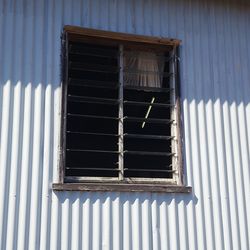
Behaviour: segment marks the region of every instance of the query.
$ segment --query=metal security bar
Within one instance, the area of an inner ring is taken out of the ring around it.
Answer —
[[[127,138],[133,138],[148,139],[164,140],[171,140],[175,137],[171,136],[167,136],[157,135],[159,136],[155,135],[147,135],[135,134],[131,134],[125,133],[123,136]]]
[[[148,176],[160,178],[172,178],[176,171],[173,167],[173,162],[176,157],[177,151],[172,149],[173,141],[176,141],[176,135],[172,131],[172,127],[176,122],[175,118],[172,114],[175,110],[175,71],[172,69],[175,55],[171,50],[165,62],[163,72],[148,70],[132,70],[128,67],[124,67],[123,74],[129,75],[131,74],[136,75],[132,77],[129,76],[130,82],[141,78],[153,79],[151,75],[159,77],[158,80],[162,79],[162,87],[153,87],[153,82],[150,87],[146,86],[124,85],[122,89],[126,92],[123,95],[123,117],[121,121],[123,121],[123,130],[124,134],[122,135],[123,141],[123,172],[125,178],[144,178]],[[168,162],[168,170],[161,166],[164,161]],[[136,58],[136,53],[130,57]],[[170,117],[163,117],[165,113]],[[152,165],[145,168],[145,164]],[[169,132],[163,131],[165,127]],[[147,61],[153,58],[147,57]],[[155,132],[160,133],[154,135]],[[161,147],[164,146],[165,150]],[[162,135],[160,131],[162,130]]]
[[[174,120],[164,119],[155,119],[147,118],[131,117],[126,116],[122,118],[124,119],[123,120],[131,122],[141,122],[154,123],[158,123],[169,124],[174,122]]]
[[[163,92],[168,93],[172,91],[174,91],[174,89],[172,88],[160,88],[148,87],[144,87],[128,86],[124,86],[124,89],[141,91],[150,92]]]
[[[157,54],[157,58],[162,58],[164,62],[164,69],[153,70],[127,67],[125,58],[127,52],[133,58],[142,53],[127,51],[126,45],[120,45],[115,49],[92,47],[78,43],[69,45],[68,86],[67,101],[69,110],[65,113],[68,124],[65,133],[68,141],[65,148],[66,162],[65,169],[67,177],[72,178],[76,176],[84,178],[116,178],[121,182],[133,179],[144,180],[159,180],[166,179],[177,180],[178,172],[177,162],[178,158],[176,127],[175,101],[176,97],[176,51],[167,49],[166,54]],[[139,86],[127,84],[134,79],[144,79],[150,82],[148,86],[144,85]],[[147,60],[155,60],[146,55]],[[125,81],[127,76],[130,81]],[[156,78],[157,84],[153,85]],[[115,57],[117,62],[112,61]],[[98,174],[94,175],[96,170]]]
[[[178,156],[177,141],[177,137],[176,130],[177,132],[177,128],[176,105],[176,91],[173,91],[173,92],[170,99],[171,99],[171,104],[173,104],[173,106],[171,108],[171,119],[175,121],[171,125],[171,136],[175,137],[174,138],[171,142],[171,145],[172,151],[174,154],[174,156],[172,158],[172,162],[173,170],[175,170],[174,175],[173,173],[173,178],[177,183],[178,179]],[[174,47],[175,48],[171,51],[171,55],[170,72],[171,70],[173,76],[170,81],[170,86],[171,88],[176,89],[176,58],[177,60],[176,52],[176,48]]]
[[[124,178],[124,150],[123,143],[124,145],[123,130],[123,118],[124,114],[123,105],[123,97],[124,99],[123,91],[123,87],[124,75],[123,70],[124,66],[123,65],[124,61],[123,56],[123,52],[124,48],[123,45],[120,45],[119,48],[119,58],[118,56],[119,64],[119,70],[120,68],[119,75],[119,119],[118,129],[119,139],[119,171],[120,169],[119,176],[119,180],[123,180]]]
[[[69,48],[69,52],[72,54],[88,56],[100,57],[111,58],[117,58],[117,54],[118,54],[116,50],[110,49],[104,48],[106,49],[102,49],[95,47],[90,47],[85,45],[85,47],[84,47],[80,44],[78,45],[70,45]]]
[[[117,83],[115,82],[110,82],[107,84],[106,82],[100,81],[87,80],[75,79],[69,79],[69,84],[72,86],[87,87],[91,88],[112,89],[117,89],[119,87]]]
[[[64,152],[65,162],[65,179],[79,177],[91,177],[98,176],[113,177],[118,176],[117,164],[119,155],[118,144],[119,137],[117,133],[117,125],[119,121],[118,114],[118,107],[119,103],[118,94],[118,79],[119,69],[117,61],[113,60],[117,57],[117,47],[103,46],[89,44],[77,42],[69,42],[67,55],[68,59],[67,74],[68,72],[68,85],[66,97],[67,99],[67,111],[65,114],[67,125],[65,133],[66,145]]]
[[[83,96],[69,95],[71,94],[68,95],[68,100],[71,101],[79,102],[92,103],[100,104],[117,105],[119,102],[120,101],[116,99],[104,98],[93,97]]]
[[[174,153],[160,152],[154,152],[138,151],[130,151],[126,150],[122,152],[125,154],[141,155],[156,156],[172,156],[176,155]]]
[[[144,74],[159,75],[159,74],[164,77],[173,77],[174,73],[164,72],[160,72],[162,73],[151,71],[139,70],[133,71],[135,70],[124,70],[125,73],[130,74],[137,74],[139,73]]]
[[[122,103],[129,105],[136,105],[143,106],[147,106],[151,105],[149,106],[162,107],[172,107],[173,105],[173,104],[157,103],[144,102],[132,101],[128,101],[126,100]]]
[[[102,65],[98,64],[93,64],[81,63],[69,62],[69,67],[72,69],[82,71],[98,72],[105,73],[115,74],[119,72],[118,71],[117,67],[113,66]]]

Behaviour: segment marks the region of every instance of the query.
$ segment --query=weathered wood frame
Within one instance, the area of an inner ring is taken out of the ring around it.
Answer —
[[[181,135],[181,127],[179,81],[175,81],[175,88],[176,104],[175,108],[176,114],[176,127],[178,164],[177,181],[175,182],[169,179],[167,181],[154,179],[146,180],[143,179],[136,181],[134,177],[129,180],[125,179],[122,181],[117,181],[99,178],[99,182],[95,180],[86,180],[83,182],[69,183],[65,182],[65,157],[66,135],[66,119],[67,107],[66,103],[68,80],[68,54],[67,50],[68,48],[67,44],[69,39],[77,41],[91,41],[95,40],[95,42],[123,45],[135,44],[144,47],[156,48],[161,50],[167,47],[178,51],[178,47],[182,41],[175,39],[168,39],[160,37],[153,37],[138,35],[121,33],[71,26],[65,26],[63,31],[62,38],[62,78],[61,121],[60,144],[59,175],[59,183],[54,183],[52,186],[54,190],[61,191],[65,190],[72,191],[130,191],[143,192],[141,191],[150,192],[169,192],[190,193],[192,188],[184,186],[183,177],[182,148],[181,143],[182,136]],[[175,68],[177,71],[177,62],[175,57]]]
[[[162,185],[142,184],[138,184],[116,183],[95,183],[87,182],[85,183],[63,183],[53,184],[52,188],[56,191],[85,191],[106,192],[104,191],[111,192],[147,192],[168,193],[189,193],[193,192],[191,187],[182,186],[166,185],[160,184]]]

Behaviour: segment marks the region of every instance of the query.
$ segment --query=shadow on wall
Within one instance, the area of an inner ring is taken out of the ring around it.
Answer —
[[[161,34],[182,39],[182,45],[180,51],[180,78],[183,119],[183,128],[186,120],[190,129],[199,122],[200,115],[204,116],[205,122],[210,122],[209,112],[223,111],[223,107],[228,107],[232,119],[247,119],[246,108],[250,102],[250,50],[249,46],[250,40],[248,29],[250,22],[250,3],[246,1],[179,1],[177,6],[175,0],[161,1],[162,9],[153,4],[154,11],[159,12],[163,23],[169,23],[168,27],[162,27]],[[26,139],[29,150],[26,154],[28,169],[34,169],[28,172],[28,181],[32,176],[32,172],[37,171],[41,177],[47,169],[49,178],[52,182],[53,168],[53,161],[55,144],[53,135],[56,131],[54,126],[57,122],[54,115],[58,110],[58,103],[54,103],[55,93],[59,91],[60,73],[59,67],[60,63],[60,38],[61,24],[55,33],[47,27],[47,23],[36,21],[38,29],[32,31],[32,37],[37,40],[30,40],[28,35],[31,31],[28,27],[23,30],[16,28],[17,34],[9,32],[1,41],[5,48],[15,47],[15,54],[10,54],[11,50],[4,49],[0,53],[0,63],[1,67],[0,82],[0,124],[3,122],[8,125],[8,130],[1,129],[0,140],[7,134],[8,145],[0,145],[7,148],[6,172],[8,179],[10,175],[10,166],[13,152],[12,147],[16,143],[16,139],[12,133],[16,127],[16,118],[20,131],[24,131],[28,128],[28,138],[24,138],[24,133],[19,133],[18,142],[19,154],[16,161],[21,163],[25,154],[22,149]],[[15,13],[29,15],[33,14],[33,8],[17,8],[17,5],[4,1],[0,13],[9,14]],[[156,26],[157,19],[152,19],[148,29],[140,27],[129,28],[126,32],[147,33],[157,35],[152,29]],[[87,19],[83,18],[80,25],[92,27]],[[46,157],[48,148],[44,145],[49,139],[49,162]],[[195,136],[184,129],[184,139],[188,132],[191,140]],[[11,39],[22,37],[23,51],[19,39]],[[35,167],[34,162],[38,162],[39,169]],[[147,10],[148,6],[143,5],[142,9]],[[220,126],[224,127],[223,117]],[[194,165],[190,162],[185,164],[187,166]],[[46,3],[43,9],[50,7]],[[140,3],[134,2],[135,8]],[[168,11],[173,8],[173,15]],[[100,15],[106,15],[104,10]],[[137,12],[131,12],[132,17]],[[39,158],[33,158],[34,153]],[[19,172],[21,175],[21,168],[17,168]],[[107,27],[93,27],[107,29]],[[96,11],[93,7],[93,16]],[[250,133],[246,128],[246,134]],[[231,113],[235,111],[235,116]],[[49,124],[45,124],[49,119]]]
[[[67,191],[63,192],[59,191],[55,191],[56,196],[61,204],[66,203],[64,202],[69,201],[73,203],[77,200],[81,200],[81,204],[91,200],[91,203],[95,204],[97,201],[104,205],[108,199],[111,203],[114,202],[119,201],[120,206],[124,206],[128,202],[132,205],[139,201],[140,205],[146,201],[151,205],[156,201],[159,206],[163,203],[169,205],[173,202],[175,202],[177,206],[179,203],[183,203],[184,205],[188,205],[192,201],[194,205],[198,203],[197,197],[193,194],[165,194],[141,192],[83,192],[77,192],[79,191],[73,192]]]
[[[223,144],[226,144],[225,137],[232,138],[232,133],[250,135],[249,126],[240,129],[239,125],[244,119],[249,121],[250,89],[250,35],[248,31],[250,24],[250,3],[246,1],[178,1],[179,7],[174,0],[160,1],[159,5],[143,5],[143,11],[149,13],[158,13],[161,19],[161,30],[157,17],[143,23],[136,20],[142,17],[135,11],[140,8],[141,1],[133,1],[134,9],[129,6],[130,1],[125,2],[131,10],[126,20],[126,25],[116,28],[121,32],[155,35],[178,38],[182,40],[182,44],[180,52],[180,79],[185,145],[185,164],[190,181],[189,185],[196,186],[198,181],[201,188],[206,177],[200,178],[199,173],[211,165],[211,161],[203,162],[204,155],[211,160],[211,155],[207,153],[201,153],[205,145],[217,153],[218,146],[210,145],[211,131],[216,131],[218,123],[222,131],[229,125],[229,132],[221,136]],[[46,13],[44,17],[31,18],[35,8],[29,8],[29,4],[35,1],[28,0],[27,9],[18,7],[11,1],[3,1],[0,12],[8,15],[15,13],[27,16],[23,23],[17,23],[15,28],[10,27],[0,41],[4,49],[0,50],[0,132],[0,149],[3,165],[1,165],[1,185],[7,185],[2,190],[7,198],[11,184],[15,183],[17,198],[16,212],[20,203],[22,203],[22,195],[26,193],[28,207],[36,203],[36,195],[51,195],[49,184],[57,174],[56,157],[57,151],[56,136],[59,119],[58,108],[60,76],[60,33],[63,24],[73,24],[68,20],[64,20],[58,24],[49,26],[46,17],[58,9],[54,7],[50,14]],[[198,204],[198,199],[194,190],[194,194],[183,195],[179,194],[120,193],[106,193],[54,192],[59,201],[59,206],[79,202],[79,206],[93,206],[97,203],[103,204],[119,202],[119,207],[130,206],[140,206],[146,202],[150,208],[155,204],[167,206]],[[98,18],[97,13],[105,20],[108,15],[107,7],[103,6],[103,11],[99,11],[105,1],[101,1],[97,7],[93,4],[91,11],[92,16],[88,13],[82,17],[77,25],[102,29],[110,29],[110,25],[105,26]],[[64,5],[57,13],[56,17],[62,17],[68,6]],[[203,129],[205,136],[205,144],[197,139]],[[9,15],[1,25],[11,21],[10,25],[14,23]],[[37,11],[40,1],[36,1],[35,6]],[[215,161],[224,160],[219,155]],[[55,22],[52,17],[48,16],[50,21]],[[206,126],[201,127],[203,119]],[[49,1],[45,2],[45,11]],[[98,20],[92,23],[94,17]],[[0,21],[4,19],[0,14]],[[25,213],[29,214],[29,207]],[[42,206],[40,200],[38,206]],[[15,3],[20,4],[22,0]]]
[[[205,0],[113,1],[87,1],[83,0],[65,1],[17,1],[0,1],[0,91],[0,221],[0,248],[5,249],[6,243],[17,245],[23,241],[23,249],[35,249],[40,243],[48,245],[52,242],[58,242],[58,250],[64,241],[65,232],[70,232],[68,243],[76,232],[72,229],[77,226],[81,246],[82,236],[89,235],[94,243],[102,233],[97,230],[107,229],[115,235],[109,238],[115,241],[116,229],[122,224],[124,229],[129,228],[128,238],[130,243],[144,230],[143,226],[148,224],[149,237],[164,237],[164,230],[170,231],[167,244],[183,239],[176,236],[183,223],[187,238],[202,234],[199,227],[193,230],[198,222],[206,226],[205,218],[207,209],[211,212],[211,220],[216,221],[220,215],[225,213],[224,208],[239,214],[240,223],[226,222],[230,215],[218,220],[220,225],[236,228],[246,217],[247,186],[249,182],[250,98],[250,0],[241,1],[225,0]],[[58,133],[60,125],[60,36],[62,28],[66,23],[92,28],[139,34],[178,38],[182,40],[180,51],[180,76],[184,146],[185,176],[193,190],[192,194],[119,193],[61,192],[52,192],[50,183],[57,180]],[[104,237],[109,237],[109,233],[104,230]],[[217,232],[215,223],[211,231]],[[223,242],[219,234],[215,238]],[[236,243],[238,238],[234,238],[229,235]],[[239,234],[244,237],[244,230]],[[123,233],[120,228],[120,239]],[[173,229],[176,224],[176,233]],[[114,13],[111,19],[110,13]]]

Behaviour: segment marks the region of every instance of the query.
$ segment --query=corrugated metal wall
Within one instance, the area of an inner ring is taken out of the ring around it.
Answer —
[[[1,249],[139,249],[250,249],[250,38],[250,1],[210,0],[118,0],[43,0],[0,0],[0,243]],[[193,195],[137,193],[108,193],[52,192],[51,187],[52,182],[57,182],[58,141],[60,121],[60,33],[64,24],[77,25],[122,32],[178,38],[183,40],[181,51],[181,83],[185,149],[184,149],[187,184],[193,187]]]

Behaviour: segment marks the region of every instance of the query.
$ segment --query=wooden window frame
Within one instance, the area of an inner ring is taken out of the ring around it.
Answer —
[[[115,191],[126,192],[130,191],[143,192],[162,192],[191,193],[191,187],[185,186],[184,179],[182,152],[181,119],[179,82],[177,77],[175,77],[175,94],[174,92],[175,103],[174,112],[172,111],[175,117],[175,131],[176,143],[175,147],[178,155],[178,162],[175,176],[171,180],[169,179],[159,180],[151,178],[147,179],[140,178],[140,180],[136,178],[124,179],[120,182],[118,179],[95,177],[91,179],[78,178],[85,181],[78,182],[76,179],[71,182],[65,182],[65,174],[64,170],[65,164],[65,142],[66,120],[67,90],[68,78],[67,74],[68,62],[68,48],[67,44],[69,40],[74,41],[94,41],[101,44],[105,44],[107,42],[108,44],[121,45],[138,44],[139,46],[143,46],[157,48],[166,48],[166,46],[171,46],[175,52],[175,55],[178,55],[178,48],[182,41],[175,39],[168,39],[160,37],[153,37],[138,35],[113,32],[92,29],[73,26],[65,26],[63,31],[62,46],[65,51],[62,51],[62,85],[61,114],[60,148],[59,153],[59,182],[52,185],[53,190],[58,191]],[[175,57],[174,70],[178,70],[176,61],[178,57]]]

